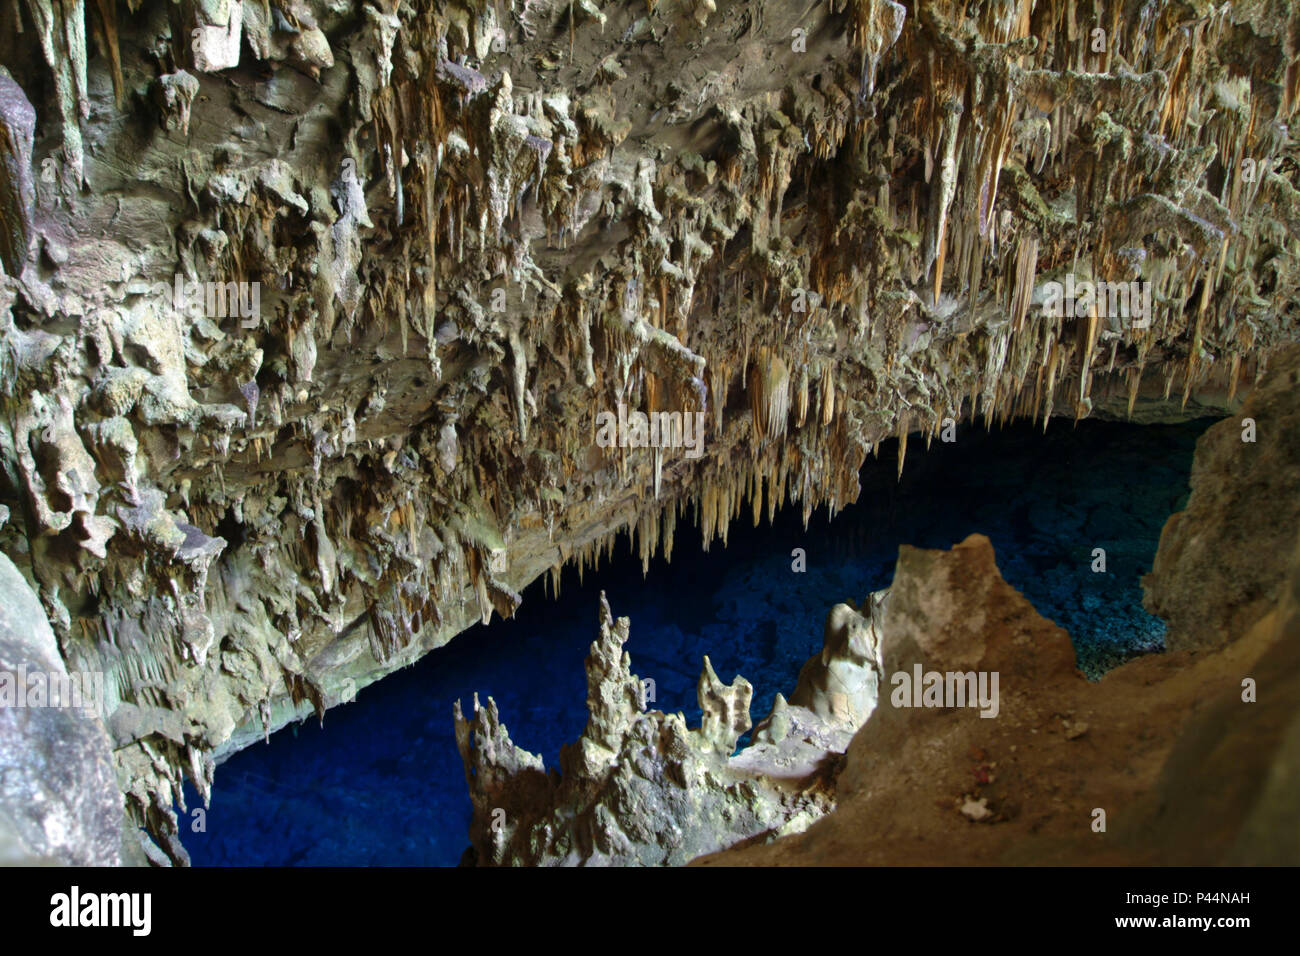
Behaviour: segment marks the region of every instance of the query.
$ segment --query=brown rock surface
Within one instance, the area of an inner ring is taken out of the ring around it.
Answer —
[[[885,703],[855,737],[837,784],[837,808],[800,835],[700,859],[701,865],[867,865],[1300,863],[1296,833],[1297,735],[1300,731],[1300,623],[1293,594],[1286,605],[1229,647],[1196,655],[1182,652],[1151,656],[1122,665],[1093,685],[1068,671],[1064,634],[1038,615],[999,578],[991,581],[990,629],[972,637],[975,647],[985,638],[979,666],[1003,668],[1001,712],[990,720],[971,710],[896,709]],[[1243,703],[1241,679],[1255,677],[1261,689],[1259,703]],[[1092,830],[1096,808],[1106,811],[1107,832]],[[1300,587],[1300,551],[1291,569],[1292,587]],[[933,552],[936,567],[951,562],[945,553]],[[970,539],[948,554],[971,549]],[[962,566],[983,564],[966,557]]]
[[[1290,347],[1273,356],[1268,374],[1250,394],[1239,413],[1211,427],[1198,441],[1190,482],[1192,491],[1185,509],[1171,517],[1163,530],[1152,572],[1144,578],[1146,608],[1169,621],[1169,649],[1216,647],[1242,634],[1266,612],[1277,606],[1288,578],[1288,559],[1300,520],[1300,360],[1300,347]]]

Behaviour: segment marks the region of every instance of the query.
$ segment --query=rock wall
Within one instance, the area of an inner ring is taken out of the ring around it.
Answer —
[[[1294,397],[1300,385],[1300,348],[1290,347],[1274,358],[1268,375],[1249,396],[1239,414],[1214,425],[1199,439],[1191,479],[1191,493],[1185,510],[1171,517],[1164,529],[1152,572],[1143,579],[1147,609],[1170,621],[1167,645],[1172,649],[1216,647],[1245,633],[1262,615],[1279,605],[1288,582],[1289,560],[1300,523],[1300,404]]]
[[[115,778],[109,738],[97,712],[95,675],[77,675],[75,685],[59,653],[57,642],[35,594],[9,559],[0,554],[0,865],[107,866],[138,858],[139,848],[124,842],[125,806]]]
[[[325,710],[491,614],[510,615],[525,584],[570,562],[589,567],[625,531],[644,557],[671,550],[679,518],[694,519],[712,541],[742,512],[851,503],[862,461],[889,437],[932,436],[950,418],[1069,415],[1228,402],[1295,333],[1297,13],[1284,1],[1107,3],[838,0],[809,8],[750,2],[287,0],[68,3],[29,0],[0,9],[0,499],[11,511],[0,545],[35,587],[69,667],[106,673],[105,718],[132,817],[183,863],[173,808],[187,776],[206,801],[216,760],[292,719]],[[702,448],[621,448],[598,441],[597,417],[620,409],[703,419]],[[1145,324],[1089,302],[1053,311],[1047,283],[1147,281],[1153,307]]]

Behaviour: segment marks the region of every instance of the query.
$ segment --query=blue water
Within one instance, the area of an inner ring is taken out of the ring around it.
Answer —
[[[747,515],[732,527],[726,551],[718,541],[704,554],[697,531],[679,521],[672,564],[656,559],[647,578],[622,539],[615,562],[587,571],[581,587],[575,569],[565,570],[559,601],[546,597],[540,583],[527,590],[516,618],[475,627],[413,666],[361,691],[356,702],[328,712],[323,730],[312,718],[234,756],[218,768],[205,833],[188,832],[191,818],[182,816],[182,838],[196,865],[455,865],[466,846],[470,807],[452,727],[452,701],[492,695],[515,742],[557,764],[560,745],[579,736],[586,720],[583,660],[596,633],[598,593],[605,589],[615,616],[630,616],[632,670],[657,682],[655,707],[699,720],[694,687],[706,652],[722,680],[742,673],[755,687],[753,718],[765,716],[777,691],[791,692],[803,661],[820,649],[823,621],[830,606],[888,585],[900,543],[945,549],[976,530],[992,538],[1004,577],[1072,635],[1080,668],[1093,677],[1137,654],[1163,649],[1164,624],[1142,610],[1139,577],[1149,570],[1165,519],[1184,504],[1194,444],[1210,419],[1177,426],[1052,423],[1046,435],[1028,426],[961,430],[954,445],[911,443],[902,482],[898,482],[892,442],[862,469],[860,500],[830,521],[820,509],[805,532],[797,508],[753,529]],[[791,571],[793,548],[806,549],[807,572]],[[1106,551],[1106,574],[1092,572],[1093,548]]]

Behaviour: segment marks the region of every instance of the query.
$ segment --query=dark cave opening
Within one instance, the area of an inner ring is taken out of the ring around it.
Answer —
[[[243,523],[236,516],[233,508],[228,508],[223,516],[216,526],[214,534],[226,540],[227,544],[225,553],[232,556],[244,543],[246,539]]]

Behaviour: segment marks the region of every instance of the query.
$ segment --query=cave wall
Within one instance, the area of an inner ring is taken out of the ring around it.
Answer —
[[[1169,620],[1169,649],[1213,648],[1243,633],[1267,611],[1277,606],[1291,579],[1291,562],[1300,514],[1300,403],[1291,400],[1300,386],[1300,348],[1291,346],[1275,354],[1269,375],[1250,394],[1238,415],[1215,424],[1198,441],[1187,508],[1171,517],[1164,529],[1152,570],[1143,580],[1147,610]]]
[[[0,546],[35,586],[69,668],[106,673],[105,719],[129,812],[177,863],[185,861],[173,808],[186,775],[206,801],[217,758],[300,716],[325,710],[492,614],[511,615],[526,584],[569,563],[591,567],[624,531],[643,557],[670,552],[680,517],[725,544],[730,520],[784,505],[839,508],[855,499],[860,465],[889,438],[934,437],[951,420],[1137,413],[1152,419],[1231,406],[1295,332],[1297,17],[1288,2],[936,2],[837,0],[811,7],[731,2],[208,0],[25,1],[0,8],[0,401]],[[596,418],[622,404],[633,410],[704,414],[703,452],[601,447]],[[1043,286],[1065,276],[1150,283],[1153,309],[1144,326],[1093,306],[1053,316]],[[214,296],[195,306],[188,283]]]

